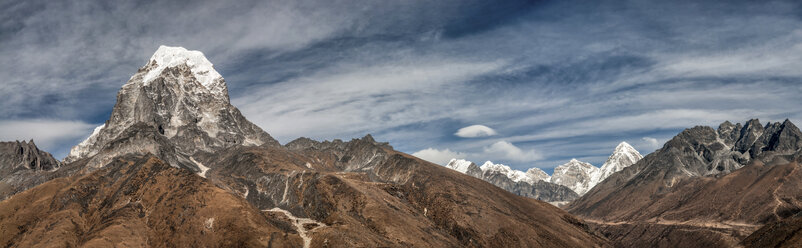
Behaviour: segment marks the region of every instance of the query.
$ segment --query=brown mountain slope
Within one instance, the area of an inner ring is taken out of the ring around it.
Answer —
[[[367,137],[347,142],[314,142],[306,146],[287,144],[293,149],[270,147],[251,148],[243,147],[198,157],[196,160],[211,168],[205,175],[220,186],[242,195],[253,205],[263,210],[279,208],[288,210],[292,215],[312,219],[326,225],[310,233],[312,246],[347,247],[351,246],[376,247],[582,247],[603,246],[606,241],[588,232],[584,223],[565,212],[544,202],[517,196],[483,181],[393,150],[385,144],[379,143]]]
[[[802,171],[799,166],[801,132],[789,121],[768,124],[764,127],[756,120],[751,120],[743,127],[725,122],[716,130],[709,127],[698,127],[687,129],[665,144],[663,148],[649,155],[636,164],[617,173],[598,185],[587,194],[568,206],[569,212],[588,219],[595,228],[621,247],[636,246],[648,246],[671,247],[679,245],[725,247],[736,246],[741,240],[764,224],[791,216],[802,209]]]
[[[746,238],[742,243],[745,247],[770,247],[785,248],[802,247],[802,213],[799,213],[793,216],[780,221],[765,225]]]
[[[667,247],[676,246],[688,240],[696,242],[688,244],[718,247],[734,246],[764,224],[783,219],[799,212],[802,208],[802,167],[797,163],[784,163],[773,165],[765,165],[761,163],[754,163],[720,178],[710,177],[694,178],[681,181],[672,192],[650,199],[646,208],[638,209],[630,209],[624,208],[616,213],[620,215],[617,220],[592,220],[599,231],[615,241],[618,246],[662,246]]]
[[[101,169],[86,175],[55,179],[17,195],[0,203],[0,245],[7,247],[112,247],[207,247],[214,246],[223,247],[246,246],[252,247],[281,246],[300,246],[302,240],[289,229],[276,226],[289,226],[268,218],[241,199],[212,185],[188,171],[171,167],[153,157],[127,157],[118,159]]]

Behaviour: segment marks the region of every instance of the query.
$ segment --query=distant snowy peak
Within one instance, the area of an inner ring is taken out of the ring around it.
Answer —
[[[491,161],[487,161],[479,168],[485,173],[494,173],[492,172],[503,174],[515,182],[528,181],[525,173],[521,171],[511,169],[510,167],[503,164],[495,164]]]
[[[525,172],[517,170],[512,169],[508,166],[501,164],[495,164],[490,161],[486,161],[480,168],[485,175],[492,173],[499,173],[505,175],[514,182],[524,182],[530,184],[534,184],[538,181],[548,181],[549,177],[545,172],[538,168],[532,168]]]
[[[594,186],[595,186],[594,179],[601,170],[589,163],[580,161],[572,158],[568,163],[556,167],[550,181],[550,182],[568,187],[576,192],[577,194],[582,195],[588,191]]]
[[[491,175],[496,174],[501,174],[515,182],[525,182],[530,184],[534,184],[538,181],[543,181],[565,186],[569,188],[581,196],[608,177],[614,173],[634,164],[644,157],[637,150],[626,142],[622,142],[615,147],[613,152],[601,168],[593,166],[592,164],[573,159],[566,163],[556,167],[553,174],[550,177],[544,170],[537,168],[530,168],[525,172],[513,169],[508,166],[487,161],[481,166],[477,166],[473,162],[461,159],[451,159],[445,167],[479,178],[486,178]]]
[[[480,178],[482,176],[482,172],[479,166],[472,162],[462,159],[451,159],[445,167],[449,168],[458,172]]]
[[[546,172],[539,168],[534,167],[532,168],[531,168],[526,171],[526,175],[530,178],[537,180],[547,181],[548,182],[551,178]]]
[[[644,157],[632,146],[625,142],[621,142],[615,149],[613,153],[606,161],[602,166],[599,173],[595,179],[596,183],[598,183],[602,181],[614,173],[622,170],[625,168],[634,164],[638,161]]]
[[[178,47],[160,46],[157,51],[153,54],[148,63],[144,68],[148,72],[143,76],[142,81],[147,84],[158,78],[162,74],[165,69],[186,65],[190,70],[194,78],[206,89],[214,95],[227,96],[227,88],[223,78],[214,68],[212,63],[200,51],[188,50],[182,47]]]

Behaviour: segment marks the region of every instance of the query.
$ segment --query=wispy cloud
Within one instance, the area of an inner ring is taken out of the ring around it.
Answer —
[[[504,62],[468,62],[434,58],[418,58],[378,65],[352,64],[340,65],[330,71],[321,72],[284,82],[260,87],[250,94],[234,99],[233,102],[254,122],[276,134],[278,138],[286,141],[301,136],[306,136],[330,138],[335,135],[350,135],[397,127],[413,123],[425,122],[450,117],[452,113],[446,108],[458,108],[459,101],[450,102],[443,99],[449,97],[446,89],[457,87],[474,78],[497,70],[503,66]]]

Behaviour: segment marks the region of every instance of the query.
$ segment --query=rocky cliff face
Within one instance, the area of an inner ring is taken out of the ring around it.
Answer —
[[[94,133],[86,140],[72,149],[65,162],[73,162],[83,158],[93,157],[93,161],[88,162],[90,167],[97,167],[117,155],[128,152],[162,154],[169,152],[172,158],[166,160],[175,166],[197,167],[189,158],[199,152],[209,152],[237,145],[256,146],[262,145],[275,146],[280,145],[271,136],[244,118],[240,112],[230,104],[225,81],[214,69],[212,64],[199,51],[189,51],[183,48],[161,46],[150,59],[120,90],[110,118],[105,124],[95,129]],[[103,155],[102,150],[121,138],[128,138],[130,129],[151,129],[169,143],[169,148],[146,139],[135,142],[131,140],[124,145],[115,147],[115,152]]]
[[[39,149],[32,140],[28,141],[0,142],[0,200],[6,199],[9,196],[22,191],[38,184],[48,179],[61,167],[61,163],[55,159],[48,153]]]
[[[33,140],[30,141],[0,142],[0,179],[18,170],[51,170],[58,169],[60,162],[53,158],[49,153],[40,150],[35,144]]]

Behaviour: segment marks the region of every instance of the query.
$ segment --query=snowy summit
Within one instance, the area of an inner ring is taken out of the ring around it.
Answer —
[[[222,77],[214,68],[212,63],[200,51],[188,50],[182,47],[173,47],[161,45],[158,49],[152,56],[146,66],[148,72],[143,77],[142,81],[147,84],[159,77],[165,69],[178,66],[185,65],[190,68],[192,74],[201,85],[216,95],[218,95],[226,91],[226,86]]]

